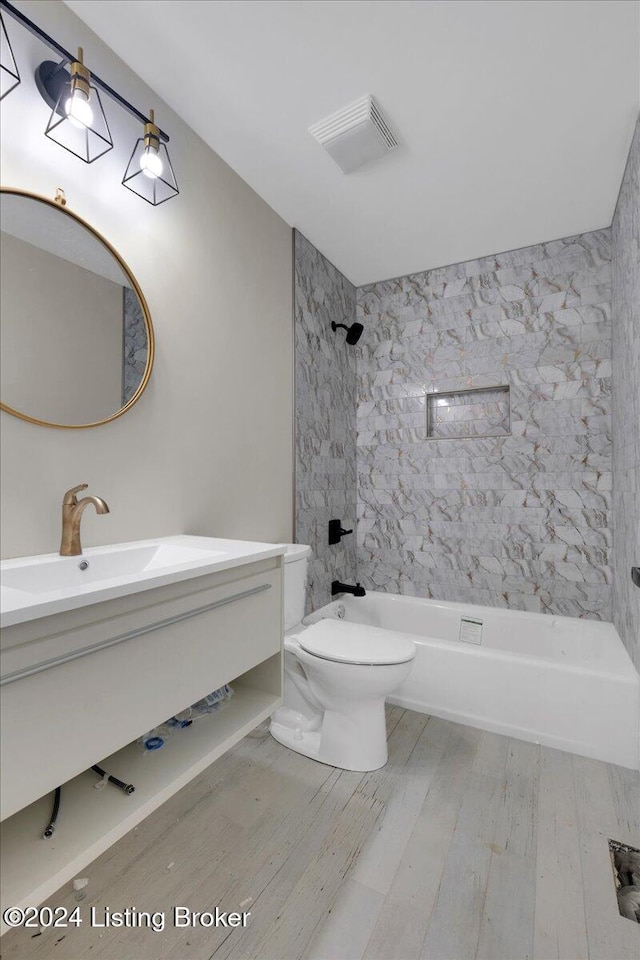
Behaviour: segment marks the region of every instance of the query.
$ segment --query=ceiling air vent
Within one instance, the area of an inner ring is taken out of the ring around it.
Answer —
[[[345,173],[349,173],[367,163],[381,157],[398,146],[398,142],[382,114],[381,110],[372,96],[365,96],[310,127],[309,132],[324,148]]]

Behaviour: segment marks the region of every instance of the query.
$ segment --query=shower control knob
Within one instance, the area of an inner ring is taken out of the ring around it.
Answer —
[[[343,528],[339,519],[329,520],[328,527],[328,541],[329,545],[340,543],[342,537],[352,533],[352,529],[347,530]]]

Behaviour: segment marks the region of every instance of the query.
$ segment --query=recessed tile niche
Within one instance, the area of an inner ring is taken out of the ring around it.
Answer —
[[[511,432],[510,421],[510,389],[508,385],[493,387],[472,389],[442,393],[431,393],[426,395],[427,439],[445,439],[508,436]]]

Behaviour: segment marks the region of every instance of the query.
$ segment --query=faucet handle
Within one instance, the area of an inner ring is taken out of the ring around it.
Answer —
[[[87,489],[88,485],[87,483],[82,483],[70,489],[64,494],[63,501],[63,505],[75,505],[77,501],[75,494],[80,491]]]

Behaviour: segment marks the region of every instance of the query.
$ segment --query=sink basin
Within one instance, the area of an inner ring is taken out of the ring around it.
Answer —
[[[206,550],[159,542],[148,546],[123,545],[119,548],[88,550],[83,556],[44,558],[39,562],[26,563],[2,570],[2,586],[32,594],[40,594],[83,587],[105,580],[140,575],[146,571],[162,569],[224,556],[224,551]]]
[[[239,565],[283,554],[286,547],[278,545],[192,536],[176,536],[86,549],[81,556],[65,557],[53,554],[2,561],[0,565],[0,620],[3,627],[113,598],[234,567]]]

